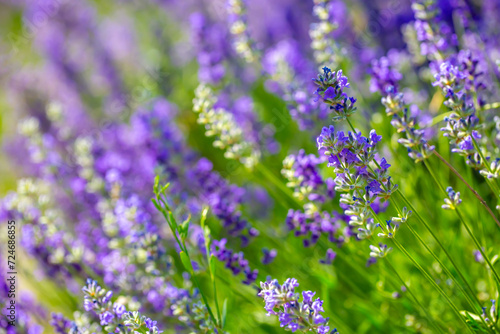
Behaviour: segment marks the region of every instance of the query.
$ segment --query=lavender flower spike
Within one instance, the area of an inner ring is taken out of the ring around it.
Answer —
[[[343,89],[349,87],[348,77],[344,76],[342,70],[334,71],[327,67],[323,67],[323,74],[320,74],[317,79],[313,79],[313,81],[316,85],[318,87],[315,93],[319,99],[330,106],[330,109],[337,115],[331,120],[335,121],[339,121],[347,119],[347,117],[351,116],[356,110],[355,104],[357,100],[353,97],[348,97],[347,94],[343,92]]]
[[[325,318],[321,313],[325,311],[322,306],[323,302],[320,298],[313,299],[315,292],[309,291],[302,291],[302,301],[301,296],[295,289],[299,285],[296,279],[292,278],[288,278],[281,286],[276,279],[269,282],[261,282],[261,290],[258,295],[264,299],[265,303],[265,308],[268,312],[268,316],[275,315],[279,316],[280,326],[292,332],[299,330],[320,334],[337,333],[335,328],[331,333],[328,324],[329,318]]]
[[[210,87],[204,84],[200,84],[195,92],[195,97],[193,101],[194,106],[193,110],[199,114],[198,123],[203,124],[206,129],[206,136],[214,136],[216,139],[213,144],[214,146],[225,150],[225,158],[232,159],[238,160],[250,169],[259,163],[261,153],[254,143],[250,142],[244,138],[244,134],[242,129],[238,124],[233,115],[223,108],[215,108],[216,99]]]

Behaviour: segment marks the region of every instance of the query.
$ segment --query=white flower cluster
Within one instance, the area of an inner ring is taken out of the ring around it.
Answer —
[[[259,162],[261,154],[254,144],[245,140],[243,131],[234,118],[233,114],[222,108],[214,108],[215,98],[213,93],[210,87],[204,84],[200,84],[195,92],[195,97],[193,100],[194,106],[193,110],[199,114],[198,119],[198,123],[203,124],[206,130],[205,134],[209,137],[215,137],[214,146],[225,150],[225,158],[238,160],[248,168],[252,169]]]

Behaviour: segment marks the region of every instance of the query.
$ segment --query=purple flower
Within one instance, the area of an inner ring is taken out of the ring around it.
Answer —
[[[312,299],[315,294],[315,292],[309,291],[303,291],[302,293],[303,299],[305,303],[312,303]]]
[[[116,314],[117,318],[121,318],[122,316],[126,311],[126,309],[124,305],[117,303],[116,302],[113,306],[113,312]]]
[[[277,251],[274,249],[268,250],[267,248],[263,248],[262,251],[264,253],[264,257],[262,258],[261,262],[265,265],[272,263],[277,255]]]
[[[292,332],[298,330],[328,333],[329,327],[327,326],[328,320],[320,313],[324,311],[322,306],[323,302],[318,298],[313,301],[314,292],[310,291],[302,291],[303,300],[300,300],[300,294],[294,291],[298,284],[297,280],[288,278],[283,285],[280,285],[277,280],[273,280],[265,282],[261,282],[261,291],[257,294],[264,299],[266,312],[268,310],[268,316],[273,315],[278,315],[281,327],[285,327]]]
[[[154,321],[149,318],[148,317],[145,321],[145,324],[148,329],[152,330],[156,327],[157,321]]]
[[[334,259],[335,259],[337,254],[331,249],[328,249],[326,253],[326,254],[325,258],[320,260],[321,263],[329,265],[333,263]]]
[[[336,95],[337,95],[334,87],[328,87],[324,92],[323,98],[326,99],[332,99],[336,97]]]
[[[387,170],[391,165],[387,162],[385,158],[382,158],[381,162],[380,160],[380,166],[382,170]]]
[[[110,312],[109,311],[105,311],[99,315],[100,323],[103,326],[109,325],[113,320],[114,319],[114,315]]]
[[[377,135],[375,130],[373,128],[370,132],[370,145],[374,146],[375,145],[379,142],[381,141],[382,137],[381,135]]]

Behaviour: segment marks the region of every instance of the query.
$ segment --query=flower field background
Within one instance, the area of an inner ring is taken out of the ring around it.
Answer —
[[[282,333],[500,333],[500,221],[500,1],[492,0],[343,1],[339,0],[167,0],[135,1],[1,0],[0,5],[0,140],[2,147],[0,155],[0,333]]]

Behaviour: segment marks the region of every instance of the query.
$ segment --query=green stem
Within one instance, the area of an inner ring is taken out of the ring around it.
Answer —
[[[349,119],[350,118],[346,118],[346,120],[353,132],[356,133],[356,131]]]
[[[215,274],[212,270],[212,267],[210,258],[209,243],[208,238],[206,238],[207,242],[205,243],[206,255],[209,269],[212,282],[213,283],[214,295],[215,304],[218,317],[219,323],[220,328],[222,328],[222,320],[218,301],[217,290],[216,285]]]
[[[471,136],[473,144],[476,150],[479,154],[481,158],[484,165],[488,171],[488,172],[492,173],[491,167],[490,166],[484,155],[477,142],[473,136]],[[490,186],[495,195],[500,195],[500,191],[498,188],[497,184],[494,182],[489,183],[491,182],[486,178],[485,178],[487,182]]]
[[[209,313],[209,314],[213,321],[215,326],[218,327],[217,325],[217,321],[213,313],[206,297],[202,290],[198,280],[194,272],[191,273],[191,274],[197,288],[200,293]],[[187,248],[184,243],[183,241],[182,246],[183,250],[190,261],[191,261]]]
[[[470,228],[464,219],[458,208],[457,208],[453,211],[456,211],[457,215],[471,238],[483,257],[487,263],[489,268],[491,269],[492,273],[495,278],[497,283],[500,288],[500,276],[499,276],[490,260],[486,255],[482,248],[477,239],[472,232]]]
[[[458,267],[452,259],[448,252],[447,251],[443,246],[442,248],[452,264],[454,268],[468,289],[471,294],[475,299],[477,303],[478,303],[480,307],[481,305],[479,301],[473,291],[471,287]],[[448,194],[444,188],[438,180],[436,176],[433,171],[425,160],[424,159],[424,164],[426,168],[435,182],[444,194]]]
[[[186,255],[189,261],[191,261],[187,247],[185,245],[184,240],[179,240],[176,228],[173,226],[177,225],[168,205],[158,192],[156,195],[156,201],[153,202],[158,210],[162,213],[168,224],[180,248]],[[215,326],[217,327],[217,321],[211,309],[207,299],[198,281],[194,272],[191,272],[192,277],[196,286],[198,289],[207,308],[207,310]],[[171,221],[173,218],[174,222]]]
[[[472,310],[480,313],[482,305],[474,292],[472,288],[448,252],[443,246],[441,247],[447,257],[465,285],[470,295],[467,293],[448,269],[432,250],[426,244],[409,222],[406,222],[407,226],[412,233],[440,265],[445,272],[453,281],[462,293],[466,298],[468,303]],[[482,317],[481,319],[486,328],[488,327],[484,319]],[[398,213],[401,214],[401,213],[398,207],[397,208]],[[477,304],[477,306],[474,305],[474,300]],[[472,296],[472,299],[469,297]]]
[[[457,265],[439,239],[434,233],[432,229],[424,219],[420,215],[413,206],[406,198],[400,190],[398,193],[406,204],[407,204],[416,216],[424,226],[438,245],[439,247],[444,253],[462,280],[466,285],[471,294],[476,297],[472,289],[463,275]],[[447,268],[435,254],[430,250],[426,244],[416,232],[410,224],[408,224],[409,229],[417,238],[438,262],[445,271],[452,279],[455,278],[451,274]],[[461,288],[458,283],[459,288]],[[478,300],[479,306],[480,304]]]
[[[425,314],[431,323],[438,331],[443,332],[443,331],[434,320],[427,310],[416,297],[410,289],[409,287],[396,270],[392,265],[388,259],[387,258],[385,262],[386,262],[391,270],[393,271],[395,275],[404,286],[406,290]]]
[[[470,329],[465,321],[461,315],[457,307],[449,297],[442,289],[433,279],[408,252],[400,242],[395,238],[391,238],[400,251],[404,252],[403,253],[413,264],[422,274],[427,280],[446,300],[449,305],[464,324],[468,330],[472,333],[471,329]],[[371,208],[371,210],[375,218],[378,222],[382,229],[384,225],[379,218]]]
[[[500,284],[500,278],[496,272],[493,266],[488,258],[484,253],[484,252],[476,237],[475,237],[470,228],[459,211],[457,207],[454,211],[456,212],[462,224],[465,228],[468,234],[471,238],[481,253],[483,257],[488,264],[494,275],[497,280],[498,284]],[[429,172],[434,180],[436,182],[443,193],[447,194],[446,190],[445,190],[436,177],[432,170],[424,160],[424,163]]]
[[[432,278],[408,252],[394,237],[393,239],[395,244],[405,255],[414,265],[422,274],[435,289],[445,298],[447,302],[453,310],[463,323],[467,330],[472,333],[471,329],[470,329],[457,307],[449,297],[442,289]]]
[[[461,175],[453,166],[436,151],[434,150],[434,154],[461,180],[474,195],[486,209],[490,215],[494,220],[499,227],[500,227],[500,222],[497,218],[493,212],[489,207],[486,202],[479,194]]]
[[[454,276],[444,264],[442,261],[430,248],[411,225],[408,221],[406,224],[411,232],[424,247],[439,264],[444,271],[453,281],[466,298],[469,305],[474,311],[474,309],[478,310],[470,296],[475,300],[480,311],[481,304],[474,293],[474,292],[462,273],[457,266],[445,249],[444,250],[452,265],[460,277],[460,278],[467,288],[469,293],[466,292],[462,286],[456,279]]]
[[[264,165],[261,164],[257,165],[257,169],[273,184],[278,188],[285,194],[296,204],[301,208],[302,207],[302,203],[292,194],[290,189],[270,171],[264,166]]]

